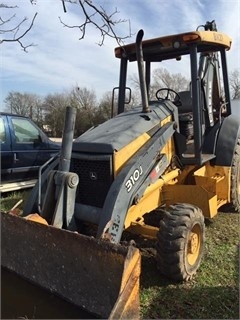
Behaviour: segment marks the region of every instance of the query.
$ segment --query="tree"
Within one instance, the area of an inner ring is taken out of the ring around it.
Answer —
[[[189,86],[190,81],[186,78],[180,73],[170,73],[167,69],[163,68],[158,68],[153,71],[153,81],[152,90],[155,94],[158,89],[163,88],[170,88],[177,92],[185,90],[187,90]]]
[[[82,88],[77,86],[70,91],[70,105],[77,108],[77,112],[75,128],[75,134],[78,135],[82,134],[84,132],[95,124],[94,121],[94,116],[97,105],[96,95],[94,91],[95,90],[90,90],[85,87]]]
[[[111,118],[112,112],[112,93],[110,92],[106,92],[103,96],[100,102],[99,107],[95,114],[95,120],[94,122],[99,124]]]
[[[10,91],[4,101],[5,103],[5,109],[9,112],[18,114],[30,117],[33,120],[40,126],[42,125],[42,100],[39,96],[35,94],[25,93],[21,93],[13,91],[11,93]]]
[[[45,128],[46,126],[51,131],[51,135],[54,137],[61,137],[63,132],[65,115],[65,111],[67,106],[71,105],[71,102],[70,95],[66,93],[58,93],[54,94],[50,94],[45,97],[43,105],[44,119]]]
[[[229,76],[229,82],[231,93],[232,100],[233,99],[240,99],[240,74],[239,70],[235,70],[231,72]]]
[[[89,90],[88,88],[84,87],[82,88],[78,86],[77,86],[73,88],[70,94],[71,98],[71,103],[78,109],[84,109],[90,111],[94,108],[96,107],[96,95],[94,91],[95,90]]]
[[[115,19],[115,16],[119,13],[116,8],[111,14],[107,12],[102,5],[94,4],[94,1],[90,0],[60,0],[62,4],[64,13],[67,13],[67,7],[73,7],[73,11],[76,12],[79,8],[79,19],[82,21],[77,25],[70,25],[64,22],[60,16],[59,19],[62,25],[71,29],[78,29],[80,33],[80,40],[85,38],[89,26],[93,26],[99,33],[100,37],[99,45],[103,45],[104,41],[106,37],[114,38],[120,46],[123,40],[131,36],[130,25],[129,20]],[[15,11],[18,9],[17,0],[15,6],[10,6],[4,3],[0,4],[1,13],[0,18],[0,34],[3,36],[0,40],[0,44],[17,42],[25,52],[27,52],[27,48],[34,45],[32,43],[27,45],[23,43],[23,39],[26,34],[29,33],[33,26],[38,13],[36,12],[30,21],[30,25],[26,26],[28,18],[24,17],[19,21],[17,21],[17,15]],[[116,26],[121,23],[128,23],[129,27],[129,35],[123,36],[116,33]],[[29,0],[31,4],[36,4],[41,0]],[[8,9],[9,15],[5,14]]]
[[[189,86],[190,81],[180,73],[170,73],[167,69],[163,68],[158,68],[154,70],[153,71],[153,77],[151,85],[149,89],[149,99],[152,100],[156,99],[155,93],[161,88],[168,88],[172,89],[177,92],[185,90],[187,90]],[[134,87],[136,89],[140,92],[139,81],[139,80],[136,74],[132,76],[130,80]],[[133,99],[134,99],[136,103],[141,103],[141,98],[140,93],[138,95],[136,90],[133,95]],[[164,91],[163,94],[164,96]]]
[[[80,135],[90,128],[108,119],[110,112],[107,107],[103,102],[99,105],[98,105],[95,92],[86,88],[75,87],[70,91],[62,93],[49,94],[44,99],[34,94],[15,92],[9,92],[9,93],[4,102],[6,111],[30,117],[37,124],[54,137],[61,137],[63,131],[66,107],[69,106],[75,107],[77,111],[75,129],[75,137]]]

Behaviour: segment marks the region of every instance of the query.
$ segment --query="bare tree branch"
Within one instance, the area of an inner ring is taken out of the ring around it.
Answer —
[[[6,24],[10,22],[11,20],[15,18],[16,15],[15,14],[13,15],[9,18],[6,20],[4,20],[1,16],[0,19],[0,25],[1,27]],[[14,29],[5,30],[1,30],[0,28],[0,34],[10,32],[14,31],[12,30]]]
[[[63,9],[65,13],[67,12],[64,0],[62,0]]]
[[[130,21],[121,19],[115,19],[115,15],[119,13],[116,8],[111,14],[108,14],[105,9],[101,6],[94,5],[92,0],[60,0],[63,6],[63,10],[66,14],[67,11],[66,4],[79,6],[81,10],[83,22],[78,25],[71,25],[67,24],[59,17],[60,21],[64,27],[72,28],[80,30],[81,35],[79,40],[83,39],[86,35],[87,29],[90,25],[95,27],[98,31],[100,35],[100,40],[98,44],[101,46],[103,45],[106,37],[114,38],[120,47],[124,40],[132,36],[131,31]],[[24,18],[13,26],[10,25],[15,22],[16,14],[14,14],[7,18],[0,17],[0,35],[5,35],[0,40],[0,44],[8,42],[8,43],[17,42],[25,52],[27,52],[27,48],[34,45],[34,44],[25,45],[22,40],[25,35],[31,30],[36,18],[37,14],[36,12],[32,19],[29,27],[22,32],[28,18]],[[126,36],[119,36],[116,30],[116,26],[121,23],[128,23],[129,34]],[[19,6],[10,6],[6,4],[0,4],[0,9],[17,9]],[[38,0],[29,0],[32,5],[36,5]],[[12,37],[9,36],[12,34]]]
[[[122,44],[124,39],[131,37],[130,20],[121,20],[123,19],[115,20],[113,19],[115,15],[119,13],[116,7],[115,11],[110,14],[108,14],[102,6],[98,7],[92,3],[94,2],[90,0],[62,0],[62,3],[67,2],[70,4],[78,4],[81,8],[84,15],[84,22],[78,25],[69,25],[63,22],[60,16],[59,19],[61,23],[62,23],[64,27],[79,29],[81,33],[79,40],[84,39],[88,25],[92,25],[99,31],[101,39],[98,44],[102,46],[106,37],[114,38],[120,46]],[[123,37],[118,35],[115,30],[116,25],[122,23],[126,23],[129,22],[129,34]],[[65,11],[66,13],[66,6],[64,5]]]
[[[23,25],[28,19],[29,18],[24,18],[18,23],[13,27],[9,27],[9,23],[13,21],[16,16],[16,14],[14,14],[7,19],[0,17],[0,34],[5,35],[11,33],[13,34],[12,38],[7,38],[7,37],[0,39],[0,44],[6,42],[10,43],[15,42],[19,43],[19,44],[24,51],[27,52],[27,48],[34,45],[33,43],[32,43],[28,45],[24,45],[22,41],[23,38],[32,28],[37,15],[37,13],[35,13],[28,28],[26,29],[19,35],[20,31],[20,29]],[[19,8],[16,6],[9,6],[5,4],[0,4],[0,8],[8,9],[12,9]],[[30,0],[33,5],[34,1],[35,0]]]

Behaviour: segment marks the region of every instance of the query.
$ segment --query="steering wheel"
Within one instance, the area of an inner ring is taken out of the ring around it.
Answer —
[[[178,93],[172,89],[168,88],[162,88],[158,90],[157,90],[156,94],[156,98],[161,101],[164,100],[169,100],[175,103],[175,104],[180,102],[180,97]],[[161,97],[160,94],[162,91],[166,91],[166,93],[165,97]],[[174,99],[170,99],[169,96],[170,94],[170,98],[172,96],[171,93],[175,94],[174,95]]]

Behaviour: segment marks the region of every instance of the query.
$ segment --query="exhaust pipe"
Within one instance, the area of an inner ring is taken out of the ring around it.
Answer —
[[[136,52],[138,67],[139,78],[141,94],[142,102],[142,112],[145,113],[151,112],[150,108],[149,108],[147,91],[144,70],[143,50],[142,49],[142,41],[144,33],[145,32],[141,29],[138,33],[136,39]]]

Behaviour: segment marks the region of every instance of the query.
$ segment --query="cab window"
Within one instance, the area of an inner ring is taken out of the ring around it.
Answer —
[[[38,142],[40,141],[40,137],[38,129],[29,121],[27,119],[23,119],[13,118],[12,121],[14,130],[15,138],[17,143],[27,143]]]

